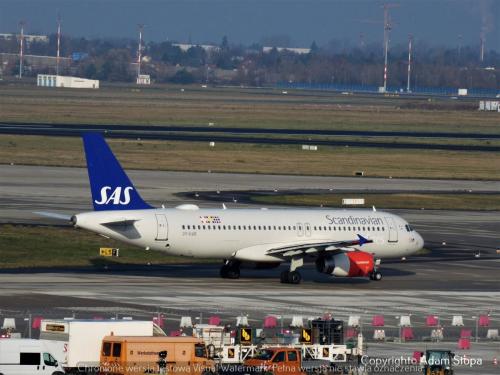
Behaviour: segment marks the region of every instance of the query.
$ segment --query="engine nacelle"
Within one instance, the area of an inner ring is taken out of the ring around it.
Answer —
[[[332,256],[320,258],[316,261],[316,267],[319,272],[329,274],[333,276],[344,277],[365,277],[370,275],[374,270],[374,259],[372,254],[361,251],[354,251],[352,252],[344,252],[336,254]]]

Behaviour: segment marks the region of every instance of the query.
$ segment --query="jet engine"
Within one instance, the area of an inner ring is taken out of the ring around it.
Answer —
[[[318,258],[316,262],[316,267],[319,272],[329,274],[333,276],[344,277],[363,277],[370,276],[374,271],[374,259],[372,254],[361,251],[354,251],[350,252],[343,252],[330,256]]]

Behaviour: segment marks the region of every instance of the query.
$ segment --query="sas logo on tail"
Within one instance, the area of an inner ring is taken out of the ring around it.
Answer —
[[[99,205],[105,205],[109,204],[118,205],[125,205],[129,204],[131,199],[130,196],[130,192],[133,188],[129,186],[123,189],[123,200],[122,197],[122,187],[116,187],[108,197],[108,195],[112,189],[110,186],[105,186],[101,188],[100,194],[101,198],[100,200],[94,200],[95,203]]]

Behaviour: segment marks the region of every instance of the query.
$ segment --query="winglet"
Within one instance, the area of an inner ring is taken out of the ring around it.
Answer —
[[[368,243],[372,243],[373,241],[374,240],[370,240],[364,237],[359,234],[357,234],[357,235],[359,239],[359,245],[362,246],[364,244]]]

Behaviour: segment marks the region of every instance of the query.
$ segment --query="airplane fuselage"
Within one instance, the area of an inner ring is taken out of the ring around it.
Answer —
[[[373,255],[377,258],[395,258],[407,256],[421,249],[423,245],[422,237],[408,225],[405,220],[396,215],[381,211],[363,210],[303,209],[199,209],[192,205],[185,205],[178,208],[89,212],[76,215],[76,226],[143,248],[163,251],[169,254],[200,258],[237,259],[242,261],[265,262],[282,261],[282,259],[265,254],[264,250],[292,243],[309,243],[353,239],[359,234],[374,242],[363,245],[360,249]]]

